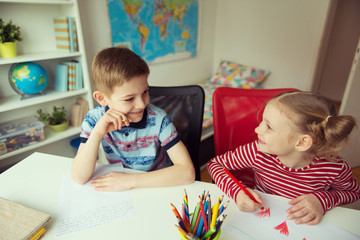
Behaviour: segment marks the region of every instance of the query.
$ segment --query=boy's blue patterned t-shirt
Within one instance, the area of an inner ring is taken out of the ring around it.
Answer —
[[[115,163],[122,162],[125,167],[138,170],[147,171],[156,170],[173,165],[165,152],[180,141],[178,134],[174,125],[168,116],[165,111],[149,103],[144,112],[143,118],[140,122],[134,123],[130,123],[130,126],[125,126],[120,130],[113,131],[106,134],[101,141],[107,159],[110,164]],[[104,115],[108,108],[100,105],[87,113],[81,127],[81,135],[80,133],[81,142],[85,143],[89,137],[98,120]]]

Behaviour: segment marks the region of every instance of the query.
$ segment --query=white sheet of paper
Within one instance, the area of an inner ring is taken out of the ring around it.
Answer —
[[[263,206],[270,209],[270,216],[259,217],[255,214],[262,211],[260,210],[252,213],[237,211],[227,218],[224,222],[222,227],[222,231],[226,231],[238,239],[244,240],[245,239],[257,239],[261,240],[265,239],[270,240],[295,239],[299,240],[326,239],[328,240],[333,239],[335,240],[344,239],[350,240],[355,239],[359,240],[360,237],[353,234],[337,226],[322,220],[320,224],[313,226],[309,226],[304,224],[296,225],[293,220],[287,220],[287,216],[286,211],[291,205],[271,195],[259,192],[258,191],[263,201]],[[288,236],[273,228],[286,221],[288,229]]]
[[[115,221],[124,220],[135,216],[135,213],[131,197],[129,191],[117,192],[98,192],[93,189],[89,182],[83,185],[80,185],[73,182],[70,176],[70,171],[63,174],[62,180],[58,212],[58,217],[56,227],[56,237],[58,237],[75,232],[105,224],[108,224]],[[92,178],[94,178],[115,171],[122,172],[124,167],[120,164],[112,164],[110,165],[101,165],[97,166]]]

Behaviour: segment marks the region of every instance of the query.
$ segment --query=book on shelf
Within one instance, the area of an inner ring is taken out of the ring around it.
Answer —
[[[68,66],[68,91],[75,91],[76,79],[76,69],[75,62],[71,61],[67,61],[69,62],[65,62]]]
[[[61,16],[53,18],[55,34],[56,42],[56,46],[58,51],[67,52],[73,52],[78,51],[77,35],[76,24],[75,18],[71,17]]]
[[[82,67],[81,62],[80,62],[76,60],[73,60],[69,61],[64,61],[56,65],[55,84],[55,90],[58,91],[72,91],[79,90],[83,88],[83,78]]]
[[[61,63],[56,65],[55,78],[55,90],[64,92],[68,91],[68,66],[65,64],[64,64]]]
[[[78,90],[83,88],[83,76],[81,63],[78,60],[76,63],[76,80],[75,89]]]
[[[71,52],[70,41],[69,21],[69,18],[67,17],[55,17],[53,18],[55,34],[56,44],[57,50],[63,52]]]
[[[70,109],[70,125],[73,126],[77,127],[81,126],[82,123],[85,116],[89,110],[89,106],[87,101],[84,99],[80,97],[78,97],[75,103],[71,104]]]
[[[70,22],[68,23],[72,25],[72,30],[70,35],[70,39],[73,43],[73,48],[74,52],[76,52],[80,49],[78,49],[78,45],[77,32],[76,21],[74,17],[70,17]]]
[[[0,239],[7,240],[13,240],[28,239],[33,240],[40,239],[46,231],[45,227],[47,223],[51,220],[51,216],[48,214],[34,209],[20,204],[0,197]]]

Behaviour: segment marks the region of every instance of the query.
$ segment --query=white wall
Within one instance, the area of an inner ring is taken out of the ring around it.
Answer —
[[[269,1],[265,0],[218,0],[216,28],[215,48],[214,59],[214,66],[217,66],[220,58],[232,60],[244,64],[266,69],[272,72],[268,79],[264,83],[264,88],[293,87],[304,90],[311,90],[311,85],[322,37],[330,0],[273,0]]]
[[[216,70],[220,57],[244,64],[266,69],[273,72],[264,84],[264,88],[293,87],[305,90],[311,90],[312,83],[320,46],[329,6],[331,0],[245,0],[200,0],[200,45],[197,57],[189,59],[159,64],[150,65],[151,73],[149,79],[150,85],[181,85],[197,83],[210,77]],[[91,61],[97,52],[103,48],[111,46],[111,35],[106,0],[79,0],[80,12],[83,27],[89,67],[91,65]]]
[[[197,83],[210,77],[212,73],[212,65],[214,48],[214,44],[216,13],[216,0],[204,0],[200,2],[200,30],[199,34],[200,38],[200,42],[197,57],[189,59],[150,65],[149,85],[183,85]],[[91,62],[96,53],[102,49],[111,46],[111,37],[110,24],[108,16],[107,0],[79,0],[80,15],[83,29],[89,67]]]

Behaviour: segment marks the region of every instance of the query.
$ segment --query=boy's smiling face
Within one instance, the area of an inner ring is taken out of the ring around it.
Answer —
[[[144,110],[148,104],[150,100],[149,93],[149,86],[147,81],[148,75],[139,75],[141,76],[136,76],[126,81],[121,85],[114,87],[110,96],[104,96],[105,101],[107,106],[112,109],[115,109],[123,113],[133,122],[139,122],[143,118]]]

